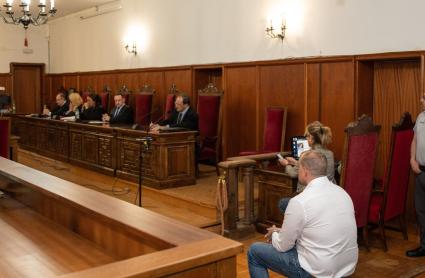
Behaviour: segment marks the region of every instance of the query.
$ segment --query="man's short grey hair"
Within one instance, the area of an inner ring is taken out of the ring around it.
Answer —
[[[325,156],[325,155],[320,152],[314,150],[310,150],[305,152],[304,152],[301,157],[299,162],[302,167],[309,172],[312,176],[316,177],[325,176],[327,175],[327,160]]]

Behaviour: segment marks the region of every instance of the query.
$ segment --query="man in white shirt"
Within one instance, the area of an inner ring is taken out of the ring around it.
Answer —
[[[303,192],[291,199],[286,210],[282,228],[270,227],[265,237],[272,243],[253,243],[248,252],[248,263],[251,277],[268,277],[267,268],[290,277],[341,277],[350,275],[354,272],[358,258],[357,231],[352,200],[342,188],[329,181],[326,175],[327,164],[326,157],[319,152],[312,150],[304,153],[300,159],[298,178],[300,183],[307,185]]]

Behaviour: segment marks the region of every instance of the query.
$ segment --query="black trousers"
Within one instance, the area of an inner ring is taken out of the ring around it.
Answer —
[[[420,238],[420,243],[422,248],[425,248],[425,172],[423,171],[418,175],[416,176],[415,183],[415,205],[418,223],[419,223],[421,233]]]

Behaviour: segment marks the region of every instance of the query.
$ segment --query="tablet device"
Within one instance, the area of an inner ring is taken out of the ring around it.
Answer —
[[[304,136],[293,136],[291,140],[291,145],[292,157],[293,157],[298,160],[303,152],[311,149],[309,145],[306,137]]]

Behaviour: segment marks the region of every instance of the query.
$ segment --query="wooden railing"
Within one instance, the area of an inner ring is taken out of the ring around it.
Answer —
[[[223,174],[227,184],[227,196],[228,202],[227,209],[224,213],[224,223],[221,224],[224,226],[224,235],[233,238],[240,238],[255,231],[254,223],[256,219],[254,211],[254,169],[257,167],[266,167],[272,160],[276,160],[276,152],[274,153],[269,153],[253,155],[232,157],[226,161],[220,162],[218,166]],[[239,220],[239,175],[241,175],[244,188],[244,216]]]
[[[236,277],[236,255],[241,252],[243,248],[242,244],[201,229],[177,221],[123,201],[60,179],[9,160],[0,157],[0,189],[14,199],[24,204],[39,214],[53,221],[86,239],[92,242],[99,248],[119,259],[115,262],[70,274],[67,276],[74,277],[159,277],[166,276],[187,277]]]

